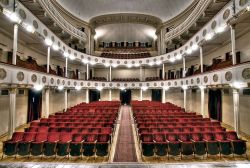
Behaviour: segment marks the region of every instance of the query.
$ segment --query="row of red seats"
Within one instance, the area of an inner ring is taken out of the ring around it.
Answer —
[[[117,82],[115,81],[124,82],[138,82],[141,80],[138,78],[113,78],[112,81]]]

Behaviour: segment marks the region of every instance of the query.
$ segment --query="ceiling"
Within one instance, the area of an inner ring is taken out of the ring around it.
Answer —
[[[91,18],[102,15],[110,14],[123,13],[135,13],[151,15],[159,18],[163,21],[166,21],[176,16],[186,9],[190,5],[191,5],[194,0],[56,0],[62,7],[75,16],[84,21],[89,22]]]
[[[110,42],[114,41],[119,42],[125,42],[123,41],[132,42],[138,41],[143,42],[152,42],[156,37],[155,38],[155,33],[156,29],[150,26],[146,25],[129,23],[122,23],[118,24],[110,24],[101,26],[95,29],[96,33],[96,34],[95,38],[99,41]]]

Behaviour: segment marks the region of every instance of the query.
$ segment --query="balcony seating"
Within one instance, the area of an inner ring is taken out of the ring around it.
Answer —
[[[112,81],[117,82],[138,82],[141,80],[138,78],[113,78]]]
[[[146,77],[145,80],[148,81],[154,81],[163,80],[159,77]]]
[[[98,81],[106,81],[108,80],[104,77],[93,77],[89,80]]]
[[[196,156],[194,155],[204,156],[205,154],[210,155],[225,155],[236,154],[241,155],[246,154],[246,142],[238,138],[236,133],[232,131],[228,131],[220,125],[220,122],[212,120],[208,118],[202,118],[202,116],[192,112],[187,113],[181,108],[170,103],[164,103],[145,101],[132,101],[133,113],[137,128],[137,134],[140,140],[142,154],[144,157],[161,156],[176,156],[191,155]]]
[[[108,58],[121,59],[135,59],[146,58],[151,57],[151,54],[148,52],[143,53],[145,52],[141,53],[128,53],[124,54],[123,52],[123,54],[113,53],[103,53],[99,56],[102,57]]]

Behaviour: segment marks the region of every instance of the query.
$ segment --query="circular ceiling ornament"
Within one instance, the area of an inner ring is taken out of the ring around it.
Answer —
[[[126,83],[123,85],[126,87],[129,85]]]
[[[142,83],[139,83],[139,86],[142,87]]]
[[[62,84],[65,85],[65,80],[64,81],[63,79]]]
[[[245,68],[242,72],[242,76],[245,80],[250,79],[250,68]]]
[[[136,84],[132,83],[132,87],[135,87],[135,85]]]
[[[95,83],[96,88],[98,85],[98,83]]]
[[[117,87],[120,87],[120,85],[121,84],[117,83]]]
[[[214,20],[211,25],[211,29],[215,30],[214,29],[216,28],[217,22]]]
[[[39,26],[36,20],[33,20],[33,27],[36,29],[38,29]]]
[[[52,84],[54,84],[54,79],[52,77],[50,80],[51,85]]]
[[[70,80],[69,82],[68,80],[68,86],[72,85],[71,84]]]
[[[102,83],[102,86],[105,87],[105,83]]]
[[[82,82],[79,84],[82,86],[85,84]]]
[[[109,83],[109,86],[112,87],[114,85],[111,83]]]
[[[195,79],[197,80],[197,84],[200,84],[200,78]]]
[[[146,63],[149,63],[149,60],[147,58]]]
[[[199,36],[196,36],[196,42],[200,41],[199,40]]]
[[[19,81],[23,81],[24,79],[24,73],[22,72],[18,72],[17,75],[17,80]]]
[[[171,86],[171,82],[168,82],[168,86]]]
[[[27,17],[27,16],[24,10],[23,9],[19,9],[19,15],[24,21]]]
[[[77,84],[77,82],[74,82],[74,86],[78,85]]]
[[[47,37],[48,33],[46,29],[44,29],[43,32],[44,36]]]
[[[154,86],[157,86],[157,83],[154,83]]]
[[[99,59],[95,58],[95,62],[98,62],[98,60]]]
[[[207,83],[208,81],[208,77],[206,75],[204,78],[204,82]]]
[[[0,0],[0,2],[6,6],[9,5],[9,0]]]
[[[192,80],[191,78],[191,84],[195,83],[194,82],[193,78]]]
[[[177,81],[174,82],[175,86],[177,86]]]
[[[150,85],[150,83],[145,84],[149,87]]]
[[[52,36],[51,37],[52,42],[55,42],[55,38],[56,37]]]
[[[181,83],[182,86],[184,84],[182,80]]]
[[[124,61],[124,64],[127,64],[127,61]]]
[[[45,83],[46,83],[47,79],[46,76],[43,76],[42,78],[42,82]]]
[[[189,82],[187,79],[186,82],[187,86]]]
[[[228,19],[228,18],[230,14],[230,9],[226,9],[223,14],[223,18],[224,20]]]
[[[231,81],[232,79],[232,72],[229,71],[225,73],[225,78],[227,81]]]
[[[57,83],[59,86],[60,83],[60,79],[57,79]]]
[[[7,74],[6,70],[2,68],[0,68],[0,80],[4,80],[6,78]]]
[[[89,82],[86,84],[89,86],[92,84]]]
[[[165,83],[161,82],[161,86],[164,86],[164,84]]]
[[[213,75],[213,80],[214,82],[218,82],[218,75],[216,74]]]
[[[139,63],[141,64],[142,62],[140,59]]]
[[[58,43],[58,47],[61,47],[61,44],[59,40]],[[82,55],[82,57],[83,57],[83,56]]]
[[[205,28],[202,33],[203,37],[205,37],[207,33],[207,30]]]
[[[239,5],[242,6],[246,5],[247,4],[249,0],[239,0]]]
[[[105,63],[105,60],[102,60],[102,63]]]

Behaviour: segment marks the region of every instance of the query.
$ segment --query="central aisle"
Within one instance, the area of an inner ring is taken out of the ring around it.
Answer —
[[[135,144],[133,134],[132,127],[132,123],[130,115],[130,107],[128,106],[121,106],[121,111],[120,109],[121,115],[121,120],[118,137],[116,145],[115,153],[114,157],[113,162],[137,162],[136,152],[135,148]]]

